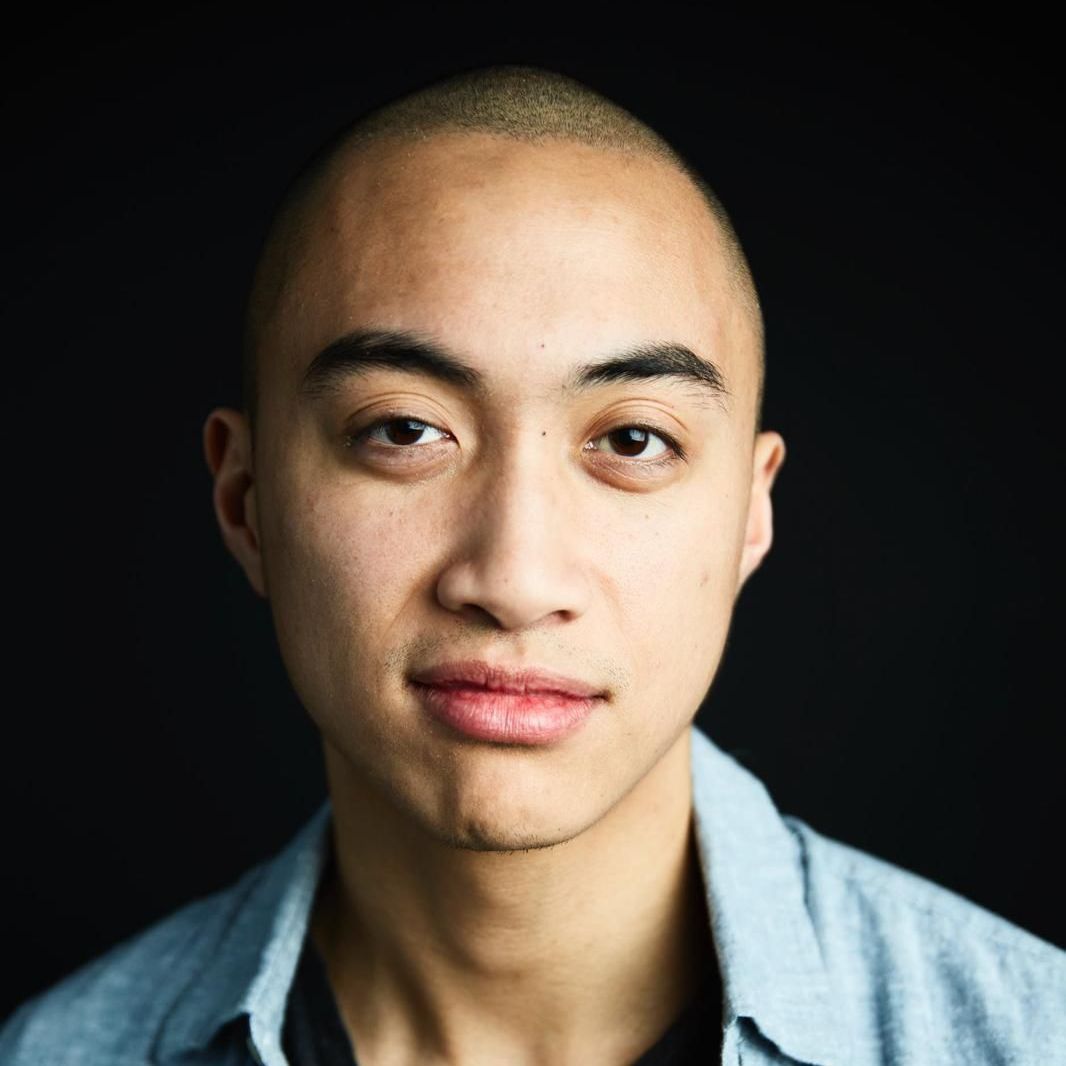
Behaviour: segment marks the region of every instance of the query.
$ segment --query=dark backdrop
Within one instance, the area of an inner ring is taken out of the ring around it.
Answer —
[[[1062,241],[1051,26],[1014,4],[1009,24],[926,5],[920,15],[850,5],[783,17],[656,5],[631,22],[609,12],[584,24],[551,9],[397,8],[394,17],[226,14],[218,6],[131,14],[96,4],[88,15],[48,17],[7,33],[4,46],[4,373],[7,381],[8,674],[4,737],[4,1009],[187,900],[220,887],[281,845],[325,795],[316,737],[282,670],[266,604],[252,593],[217,533],[199,434],[211,405],[237,402],[240,304],[270,206],[305,155],[352,114],[438,76],[493,61],[545,64],[576,76],[647,119],[701,166],[733,215],[764,299],[770,345],[766,425],[783,433],[790,452],[775,489],[775,547],[742,595],[723,665],[698,722],[762,778],[781,807],[832,835],[938,881],[1053,942],[1066,945],[1061,883],[1052,865],[1062,849],[1061,400],[1052,383],[1061,358]]]

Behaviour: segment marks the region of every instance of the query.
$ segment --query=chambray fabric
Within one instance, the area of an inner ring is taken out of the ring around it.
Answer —
[[[723,987],[722,1064],[750,1066],[768,1064],[952,1066],[1066,1064],[1066,952],[939,885],[817,832],[800,819],[779,814],[761,781],[692,725],[692,766],[696,836]],[[330,807],[327,802],[277,856],[251,869],[231,887],[189,904],[86,965],[18,1009],[0,1029],[0,1065],[13,1066],[128,1066],[184,1064],[287,1066],[280,1046],[284,1009],[329,844]]]

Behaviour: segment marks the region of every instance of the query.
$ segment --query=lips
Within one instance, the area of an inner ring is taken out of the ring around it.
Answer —
[[[412,679],[421,684],[442,688],[477,688],[514,695],[555,695],[574,698],[606,697],[606,692],[597,686],[552,671],[534,668],[509,668],[477,660],[460,660],[446,662],[413,674]]]

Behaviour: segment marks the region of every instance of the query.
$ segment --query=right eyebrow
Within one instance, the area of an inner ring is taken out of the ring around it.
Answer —
[[[303,374],[300,390],[305,395],[319,397],[339,390],[350,377],[363,375],[374,369],[381,368],[428,376],[470,392],[484,393],[486,387],[483,375],[438,344],[413,332],[357,330],[333,341],[316,355]]]
[[[331,342],[316,355],[303,374],[299,391],[308,397],[321,397],[339,390],[348,379],[382,368],[430,377],[475,395],[484,396],[489,388],[483,373],[431,338],[411,331],[356,330]],[[674,342],[650,342],[638,344],[599,361],[580,365],[571,372],[560,388],[564,394],[584,391],[619,381],[659,379],[682,381],[695,386],[704,400],[727,405],[730,395],[720,369],[685,346]]]

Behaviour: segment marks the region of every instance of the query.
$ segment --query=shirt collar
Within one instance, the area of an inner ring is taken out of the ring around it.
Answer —
[[[691,731],[691,760],[695,833],[723,987],[727,1024],[746,1016],[783,1052],[813,1066],[833,1066],[844,1062],[832,1013],[828,978],[805,902],[803,861],[798,843],[782,819],[763,784],[693,724]],[[256,1050],[264,1063],[279,1063],[285,1003],[307,931],[312,905],[330,851],[330,802],[326,801],[278,856],[250,870],[225,897],[228,906],[211,910],[193,951],[205,959],[176,1000],[161,1029],[157,1047],[161,1062],[207,1045],[224,1024],[247,1014]]]
[[[255,1048],[264,1063],[282,1063],[281,1040],[285,1003],[306,934],[317,889],[328,858],[330,845],[331,805],[327,800],[279,854],[247,872],[233,889],[224,894],[226,907],[212,907],[191,951],[204,959],[183,989],[161,1027],[157,1047],[162,1062],[206,1047],[222,1026],[246,1014]]]
[[[761,781],[694,726],[692,730],[693,807],[699,857],[722,980],[728,1022],[746,1016],[785,1053],[805,1063],[829,1066],[847,1061],[834,1013],[828,976],[807,907],[804,862],[799,843],[781,817]]]

